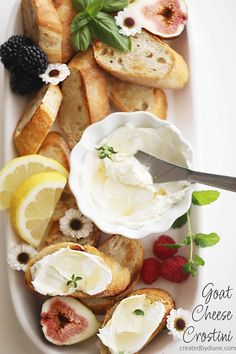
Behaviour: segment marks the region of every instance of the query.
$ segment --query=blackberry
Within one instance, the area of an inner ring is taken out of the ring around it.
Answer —
[[[25,95],[33,92],[39,89],[40,89],[43,84],[42,80],[36,75],[28,75],[24,73],[18,72],[13,72],[11,73],[10,82],[10,86],[13,92],[20,95]]]
[[[18,54],[17,65],[20,68],[26,73],[28,74],[37,75],[43,74],[46,70],[48,65],[48,62],[47,57],[43,51],[43,50],[35,46],[25,46],[21,47]]]
[[[23,35],[14,35],[9,38],[7,42],[6,42],[0,46],[0,57],[2,62],[6,69],[10,70],[12,66],[16,64],[17,59],[19,50],[22,46],[26,46],[24,45],[30,46],[34,45],[33,41],[30,38]]]

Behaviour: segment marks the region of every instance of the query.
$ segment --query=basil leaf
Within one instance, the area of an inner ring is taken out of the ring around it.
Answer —
[[[79,12],[85,10],[86,7],[88,2],[87,0],[72,0],[73,7]]]
[[[108,45],[121,51],[126,52],[130,50],[131,48],[131,41],[129,37],[121,35],[119,32],[119,28],[116,26],[115,19],[111,16],[105,13],[101,12],[99,12],[94,19],[93,17],[88,25],[91,27],[93,33],[95,33],[97,38],[104,43]]]
[[[185,214],[181,216],[177,219],[175,221],[172,225],[172,228],[176,229],[180,228],[186,224],[187,222],[187,213],[185,213]]]
[[[192,197],[192,202],[195,206],[196,205],[200,206],[209,204],[217,200],[220,194],[218,191],[214,190],[206,190],[204,191],[197,191],[193,192]]]
[[[214,246],[216,244],[220,241],[220,237],[215,233],[205,234],[199,233],[194,236],[194,241],[196,245],[203,248],[208,247]]]
[[[194,263],[198,266],[204,266],[205,264],[205,262],[200,256],[196,255],[195,254]]]
[[[93,17],[97,15],[100,10],[102,9],[103,5],[103,0],[90,0],[90,1],[86,8],[86,12],[91,16]]]
[[[88,26],[85,26],[83,27],[73,35],[73,45],[76,50],[81,51],[86,51],[89,47],[91,40],[91,34]]]
[[[105,12],[111,12],[123,10],[124,8],[128,6],[129,2],[128,0],[104,0],[104,3],[102,9]]]
[[[90,19],[87,13],[86,12],[82,12],[78,14],[77,14],[74,18],[71,24],[71,31],[72,33],[76,32],[86,25],[87,25],[90,20]]]

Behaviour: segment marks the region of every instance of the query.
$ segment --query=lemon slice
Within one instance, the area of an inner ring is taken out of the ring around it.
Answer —
[[[44,172],[32,176],[28,178],[20,185],[12,196],[12,197],[9,209],[10,217],[12,224],[17,234],[24,240],[34,247],[39,245],[47,230],[48,226],[56,205],[66,184],[67,180],[65,176],[57,172]]]
[[[0,172],[0,210],[6,209],[9,207],[12,195],[20,184],[26,179],[31,176],[35,174],[43,172],[56,171],[62,174],[67,178],[68,173],[65,168],[56,161],[39,155],[30,155],[17,158],[9,162]]]

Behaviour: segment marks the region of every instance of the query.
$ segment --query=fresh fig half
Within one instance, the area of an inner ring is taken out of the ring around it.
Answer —
[[[176,37],[180,35],[184,29],[187,21],[187,5],[185,0],[135,0],[130,6],[135,14],[141,27],[158,36],[162,38],[172,38]]]
[[[71,345],[82,341],[94,335],[98,330],[100,323],[92,312],[92,311],[75,299],[68,297],[61,297],[57,296],[47,300],[43,303],[40,319],[40,324],[41,322],[43,332],[47,340],[52,343],[58,345]]]

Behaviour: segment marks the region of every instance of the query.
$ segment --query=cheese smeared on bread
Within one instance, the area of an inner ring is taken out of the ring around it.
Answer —
[[[94,255],[102,259],[106,266],[111,272],[112,276],[110,284],[107,280],[106,287],[103,289],[94,287],[93,291],[90,289],[76,287],[70,295],[77,298],[96,296],[112,296],[120,293],[127,287],[130,281],[130,273],[128,269],[123,267],[117,262],[95,248],[89,245],[85,245],[83,246],[68,242],[60,243],[46,247],[39,252],[36,257],[31,260],[28,264],[25,274],[26,283],[30,289],[42,293],[37,283],[36,288],[34,283],[36,274],[40,267],[34,266],[37,264],[43,265],[43,271],[46,271],[49,275],[52,274],[52,279],[53,279],[55,271],[51,272],[51,268],[55,268],[53,257],[54,252],[57,264],[57,256],[61,257],[60,253],[56,253],[61,249],[68,249],[75,252],[84,252],[88,253],[90,257]],[[57,273],[60,275],[58,281],[62,281],[67,284],[67,278],[69,274],[72,278],[72,275],[84,278],[78,272],[85,267],[85,272],[88,272],[89,277],[90,265],[92,270],[93,268],[91,264],[85,260],[81,262],[76,260],[76,263],[70,263],[70,257],[73,253],[69,253],[61,260],[62,264],[57,266],[61,270]],[[53,256],[50,260],[46,262],[46,266],[45,268],[44,257]],[[96,278],[96,274],[94,274],[95,280]],[[46,283],[50,285],[50,281]],[[60,283],[58,287],[62,287]],[[42,263],[38,262],[42,261]]]
[[[139,354],[141,349],[143,349],[161,330],[165,328],[167,316],[168,316],[170,312],[175,306],[174,300],[170,294],[164,290],[153,288],[145,288],[134,291],[129,296],[129,297],[116,304],[110,309],[107,312],[104,318],[102,328],[100,331],[103,335],[99,335],[102,341],[100,344],[100,354],[112,354],[116,352],[122,351],[121,346],[125,349],[124,353],[129,352]],[[126,300],[129,307],[122,305],[121,310],[125,308],[125,314],[123,310],[118,316],[120,316],[118,330],[116,328],[111,331],[111,324],[110,320],[112,321],[114,314],[116,317],[116,310],[122,303],[126,305]],[[108,330],[111,335],[112,340],[107,341],[107,336]],[[119,346],[119,351],[114,351],[114,346]],[[149,326],[155,321],[155,328]],[[127,330],[133,331],[127,337]],[[149,306],[149,304],[157,304],[154,306]],[[126,326],[129,320],[129,328]],[[130,316],[132,315],[138,317],[138,318]],[[104,327],[106,331],[102,331]],[[144,299],[139,295],[144,296]],[[127,300],[130,298],[131,296],[131,300]],[[142,310],[140,311],[134,311],[136,310]],[[148,327],[148,331],[144,331],[147,329]]]

